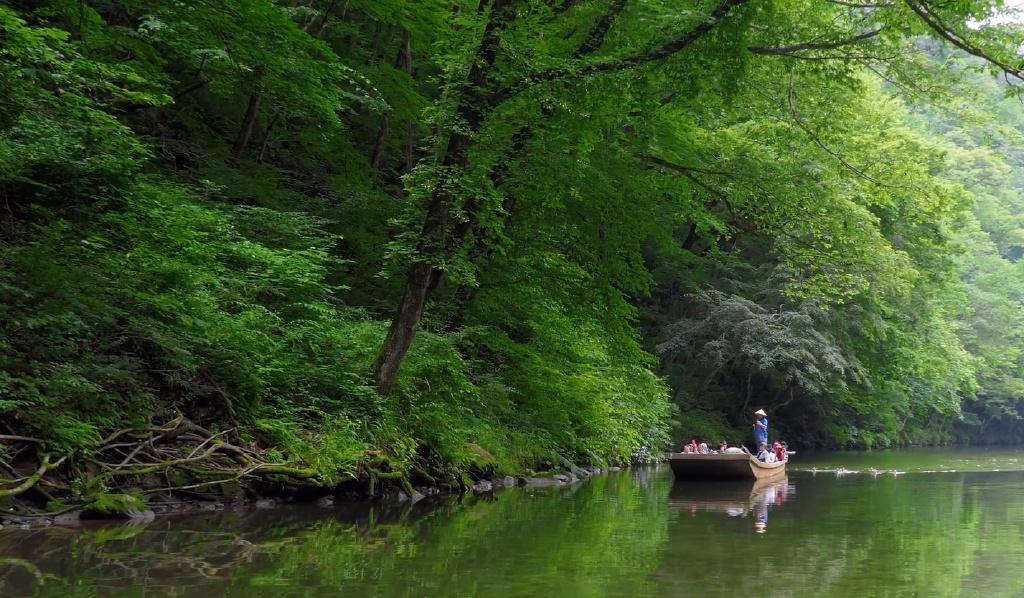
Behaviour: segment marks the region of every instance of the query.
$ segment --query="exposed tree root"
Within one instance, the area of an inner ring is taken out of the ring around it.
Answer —
[[[83,481],[76,493],[60,498],[76,504],[86,503],[94,496],[111,492],[149,494],[171,493],[265,480],[293,487],[320,487],[322,483],[316,470],[296,465],[268,462],[260,451],[230,443],[224,440],[233,430],[214,433],[180,416],[161,426],[122,429],[114,432],[94,445],[60,457],[53,462],[51,454],[40,452],[39,463],[29,475],[23,462],[20,466],[0,460],[4,470],[15,475],[9,479],[0,478],[0,498],[16,497],[32,488],[49,473]],[[28,437],[0,436],[0,443],[45,446],[40,440]],[[69,489],[62,484],[49,483],[50,488]],[[56,471],[66,463],[64,471]]]
[[[327,484],[318,471],[296,463],[269,462],[264,450],[227,441],[237,437],[234,428],[213,432],[179,415],[162,425],[120,429],[113,432],[91,446],[81,447],[66,455],[56,457],[49,453],[46,441],[26,436],[0,435],[0,447],[11,449],[0,453],[0,500],[15,498],[33,489],[21,498],[59,514],[84,505],[106,513],[138,508],[139,498],[149,496],[158,502],[174,495],[195,497],[199,491],[210,500],[220,500],[245,493],[256,497],[272,487],[274,492],[321,493]],[[359,467],[354,482],[371,495],[378,495],[390,489],[400,489],[411,496],[415,493],[411,480],[416,479],[434,486],[440,484],[454,488],[463,487],[464,483],[448,472],[441,479],[414,465],[408,469],[398,466],[383,453],[372,451]],[[10,515],[31,516],[30,510]],[[26,458],[33,450],[37,456],[35,460]]]
[[[395,466],[387,457],[375,451],[372,458],[360,465],[358,477],[367,482],[367,490],[370,495],[376,495],[382,482],[389,483],[392,487],[397,486],[411,496],[414,491],[410,479],[410,473],[406,469]]]
[[[41,462],[37,470],[31,475],[27,477],[17,486],[7,489],[0,489],[0,498],[18,495],[26,491],[35,485],[49,469],[58,467],[65,461],[66,456],[60,458],[54,462],[50,463],[50,455],[44,454]],[[4,484],[8,482],[7,480],[0,480],[0,484]]]
[[[377,487],[380,480],[394,480],[401,486],[404,491],[410,495],[414,492],[407,475],[404,471],[394,471],[386,472],[367,466],[366,470],[369,476],[369,493],[372,495],[376,493]]]

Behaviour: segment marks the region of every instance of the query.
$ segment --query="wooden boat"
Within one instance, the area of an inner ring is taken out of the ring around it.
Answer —
[[[685,480],[712,479],[769,479],[784,475],[788,459],[774,463],[765,463],[748,454],[705,454],[683,453],[667,453],[666,458],[671,466],[676,479]]]

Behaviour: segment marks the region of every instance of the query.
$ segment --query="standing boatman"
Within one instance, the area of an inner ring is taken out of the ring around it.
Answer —
[[[753,427],[756,441],[754,445],[758,446],[762,443],[768,444],[768,419],[764,410],[759,408],[754,414],[755,416],[755,421]]]

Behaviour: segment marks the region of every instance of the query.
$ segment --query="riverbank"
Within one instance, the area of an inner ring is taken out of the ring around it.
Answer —
[[[564,456],[538,442],[529,445],[530,436],[480,419],[472,429],[459,429],[456,434],[438,434],[462,420],[454,418],[437,421],[434,427],[411,421],[409,427],[378,429],[368,424],[360,427],[336,417],[329,427],[278,413],[257,419],[241,416],[241,407],[234,407],[235,418],[222,411],[195,411],[155,423],[123,427],[80,438],[70,447],[55,430],[43,434],[13,420],[5,423],[10,434],[0,435],[0,512],[34,518],[77,510],[92,518],[147,517],[153,503],[249,504],[264,500],[312,500],[339,494],[363,498],[400,493],[412,499],[437,492],[470,492],[504,482],[508,475],[529,477],[563,476],[568,483],[589,473],[575,464],[577,452]],[[605,465],[628,460],[630,453],[605,455]],[[389,409],[398,415],[400,404],[409,394],[385,398],[396,403]]]
[[[375,493],[370,493],[368,484],[353,480],[331,488],[307,487],[291,492],[269,492],[262,494],[239,492],[224,494],[218,498],[190,496],[180,490],[150,501],[142,500],[137,493],[107,494],[98,507],[96,501],[80,504],[49,512],[43,511],[24,501],[17,501],[0,511],[0,530],[6,527],[29,528],[60,526],[74,526],[89,520],[117,520],[145,523],[164,516],[251,509],[272,509],[291,505],[306,504],[329,507],[341,504],[416,504],[422,501],[462,495],[486,495],[502,489],[546,489],[570,486],[604,473],[622,471],[620,466],[599,467],[589,465],[581,467],[575,466],[563,471],[500,476],[481,479],[465,487],[392,485]]]

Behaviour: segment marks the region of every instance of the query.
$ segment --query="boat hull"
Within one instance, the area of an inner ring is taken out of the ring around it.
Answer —
[[[786,460],[775,463],[762,463],[755,458],[746,454],[709,455],[685,453],[668,453],[666,457],[676,478],[682,480],[771,479],[785,474]]]

